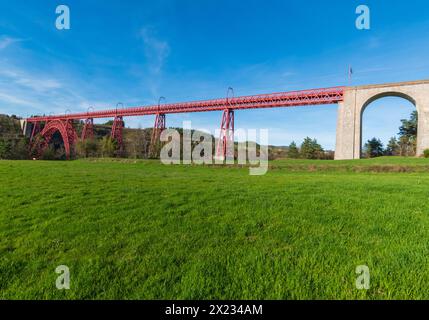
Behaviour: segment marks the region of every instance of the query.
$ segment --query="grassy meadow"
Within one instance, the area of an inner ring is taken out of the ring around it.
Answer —
[[[33,161],[0,161],[0,299],[421,299],[429,299],[429,159],[378,158],[373,160],[335,161],[280,160],[270,162],[270,169],[265,176],[250,176],[248,168],[213,166],[166,166],[154,161],[108,160],[86,160],[55,162]],[[60,265],[68,265],[71,273],[71,290],[57,290],[55,268]],[[368,291],[355,289],[357,265],[368,265],[371,276],[371,287]]]

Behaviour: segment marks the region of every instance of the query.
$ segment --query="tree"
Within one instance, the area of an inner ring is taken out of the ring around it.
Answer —
[[[26,140],[24,137],[14,138],[10,138],[6,137],[0,141],[0,159],[21,160],[28,159],[28,145]]]
[[[400,149],[397,138],[396,137],[392,137],[389,141],[385,151],[385,154],[388,156],[395,156],[399,154],[400,153]]]
[[[44,150],[41,156],[41,159],[44,160],[56,160],[56,155],[55,148],[51,145]]]
[[[406,136],[410,138],[415,138],[417,135],[418,118],[418,114],[417,111],[413,111],[410,116],[410,119],[401,119],[402,124],[399,129],[399,135],[402,136]]]
[[[300,149],[300,153],[303,158],[308,159],[319,159],[323,157],[324,150],[323,149],[316,139],[312,139],[308,137],[306,137],[303,142]]]
[[[110,137],[106,136],[104,137],[103,137],[100,143],[100,147],[101,151],[103,157],[114,157],[116,149],[116,145],[115,141]]]
[[[383,146],[382,142],[378,139],[374,137],[370,140],[368,140],[364,147],[364,151],[367,157],[372,158],[382,156],[384,153]]]
[[[416,151],[417,134],[418,122],[418,115],[417,111],[413,111],[411,115],[410,114],[410,119],[402,119],[401,121],[402,125],[400,126],[398,136],[399,134],[399,147],[401,156],[410,156],[415,155]]]
[[[287,154],[288,158],[297,159],[298,159],[300,155],[296,144],[294,141],[289,145]]]
[[[9,159],[10,155],[11,146],[9,141],[5,140],[0,140],[0,159]]]
[[[94,138],[90,139],[86,139],[83,141],[79,141],[76,146],[78,156],[81,157],[86,158],[91,157],[95,157],[98,155],[98,151],[99,147],[96,140]]]
[[[137,159],[147,158],[147,152],[148,146],[150,139],[148,132],[148,130],[143,129],[139,125],[139,129],[127,130],[126,134],[124,134],[124,139],[123,143],[125,151],[126,151],[127,157]]]

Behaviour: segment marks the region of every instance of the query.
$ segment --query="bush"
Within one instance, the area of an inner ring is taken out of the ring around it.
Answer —
[[[76,147],[76,149],[78,157],[83,158],[93,157],[97,157],[99,153],[98,151],[99,147],[97,140],[93,139],[86,139],[85,141],[81,141],[77,142]]]
[[[102,157],[114,157],[115,155],[116,147],[116,143],[111,137],[105,136],[100,141],[100,147],[102,155]]]
[[[424,158],[429,158],[429,149],[425,149],[423,153]]]
[[[41,159],[44,160],[54,160],[56,159],[55,150],[52,146],[50,146],[44,150],[41,156]]]

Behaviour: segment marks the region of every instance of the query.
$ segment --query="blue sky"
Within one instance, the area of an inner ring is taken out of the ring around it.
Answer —
[[[81,1],[18,1],[0,0],[0,113],[15,114],[25,117],[35,113],[44,114],[85,111],[91,106],[96,110],[112,108],[120,101],[127,106],[156,104],[160,95],[173,102],[225,97],[229,86],[233,87],[236,95],[243,95],[344,85],[348,84],[347,67],[352,64],[354,71],[353,84],[365,84],[424,79],[429,77],[429,3],[425,1],[374,0],[280,1],[201,1],[192,0],[172,1],[93,0]],[[334,149],[335,142],[336,105],[300,108],[241,111],[236,113],[236,126],[240,128],[270,129],[270,144],[287,145],[293,140],[300,142],[305,136],[316,137],[326,149]],[[376,136],[385,141],[398,131],[399,119],[407,117],[414,107],[404,100],[387,98],[376,102],[368,108],[364,115],[364,138]],[[220,126],[220,112],[200,114],[167,115],[168,126],[181,126],[182,120],[192,120],[193,127],[214,130]],[[367,4],[371,10],[371,30],[356,30],[355,25],[355,9],[360,4]],[[71,13],[71,30],[57,30],[55,8],[61,4],[69,5]],[[154,121],[152,117],[125,119],[128,126],[150,127]]]

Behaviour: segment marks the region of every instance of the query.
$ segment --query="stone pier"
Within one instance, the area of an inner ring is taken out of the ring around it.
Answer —
[[[414,104],[417,110],[418,114],[417,156],[422,155],[424,150],[429,148],[429,79],[424,81],[406,82],[389,84],[349,87],[345,89],[344,97],[344,101],[339,103],[337,124],[335,160],[357,159],[361,158],[362,130],[362,116],[365,109],[368,105],[378,99],[391,96],[404,98]]]

